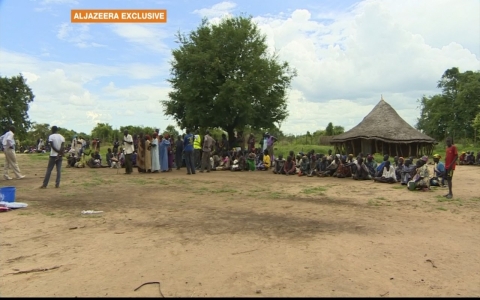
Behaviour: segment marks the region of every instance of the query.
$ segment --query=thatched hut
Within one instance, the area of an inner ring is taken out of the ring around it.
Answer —
[[[357,155],[360,152],[365,154],[370,153],[375,153],[388,154],[391,156],[401,156],[405,157],[410,156],[418,157],[424,155],[431,155],[436,141],[432,138],[424,134],[411,126],[404,120],[397,113],[382,97],[381,101],[377,104],[371,112],[356,126],[350,130],[342,134],[333,137],[329,144],[334,145],[336,153],[351,154]]]

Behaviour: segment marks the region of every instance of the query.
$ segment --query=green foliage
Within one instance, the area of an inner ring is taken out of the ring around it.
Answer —
[[[197,129],[202,128],[222,128],[228,133],[229,139],[233,138],[234,129],[240,130],[248,126],[257,130],[264,130],[282,122],[288,116],[286,98],[291,81],[296,75],[296,71],[290,68],[287,62],[279,63],[276,55],[268,54],[265,34],[263,36],[251,17],[226,18],[217,25],[210,25],[205,18],[198,28],[187,35],[179,32],[177,36],[180,47],[172,52],[173,56],[170,82],[173,89],[169,94],[169,100],[163,101],[165,115],[171,115],[182,129],[187,128]]]
[[[480,71],[475,72],[468,71],[461,73],[458,68],[452,68],[445,71],[438,83],[437,87],[441,89],[442,93],[428,97],[424,96],[419,100],[421,112],[416,127],[437,140],[442,140],[448,136],[454,137],[454,141],[460,139],[473,139],[475,134],[475,118],[480,112]]]
[[[176,130],[174,125],[168,125],[165,130],[165,132],[170,134],[172,137],[172,134],[175,138],[176,137],[180,135],[180,133]]]
[[[113,130],[112,126],[107,123],[97,123],[97,124],[92,130],[91,134],[92,138],[98,138],[102,141],[107,140],[109,140],[113,138]]]
[[[14,125],[16,129],[16,137],[22,139],[26,138],[26,134],[31,125],[28,115],[29,104],[34,101],[34,95],[31,89],[27,84],[22,74],[9,78],[0,76],[0,130],[4,132],[7,130],[10,125]]]

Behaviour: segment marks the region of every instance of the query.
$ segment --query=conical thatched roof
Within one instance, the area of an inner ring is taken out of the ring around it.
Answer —
[[[331,139],[331,143],[340,143],[349,140],[362,138],[360,139],[380,140],[389,143],[412,143],[416,142],[429,143],[437,143],[434,139],[422,133],[411,126],[398,115],[398,114],[382,97],[381,101],[377,104],[369,114],[356,126],[350,130]]]

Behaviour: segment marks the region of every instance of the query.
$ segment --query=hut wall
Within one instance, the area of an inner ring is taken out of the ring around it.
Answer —
[[[340,153],[344,155],[349,154],[354,154],[356,157],[361,151],[364,155],[368,153],[374,153],[387,154],[390,156],[398,156],[407,157],[412,156],[416,158],[426,155],[431,156],[433,153],[433,149],[434,145],[429,143],[386,143],[379,140],[373,140],[357,139],[355,140],[351,140],[340,143],[334,143],[334,148],[336,153]]]

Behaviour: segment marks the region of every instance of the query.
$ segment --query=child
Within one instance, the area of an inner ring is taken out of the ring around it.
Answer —
[[[257,165],[257,169],[260,170],[267,170],[270,168],[271,162],[270,157],[268,151],[268,149],[265,149],[263,153],[263,158],[261,162]]]
[[[255,160],[256,156],[254,152],[252,151],[248,156],[247,160],[248,170],[250,171],[254,171],[255,169]]]
[[[275,166],[273,172],[275,174],[285,174],[284,171],[285,160],[283,159],[283,155],[281,154],[277,157],[279,158],[275,160]]]

